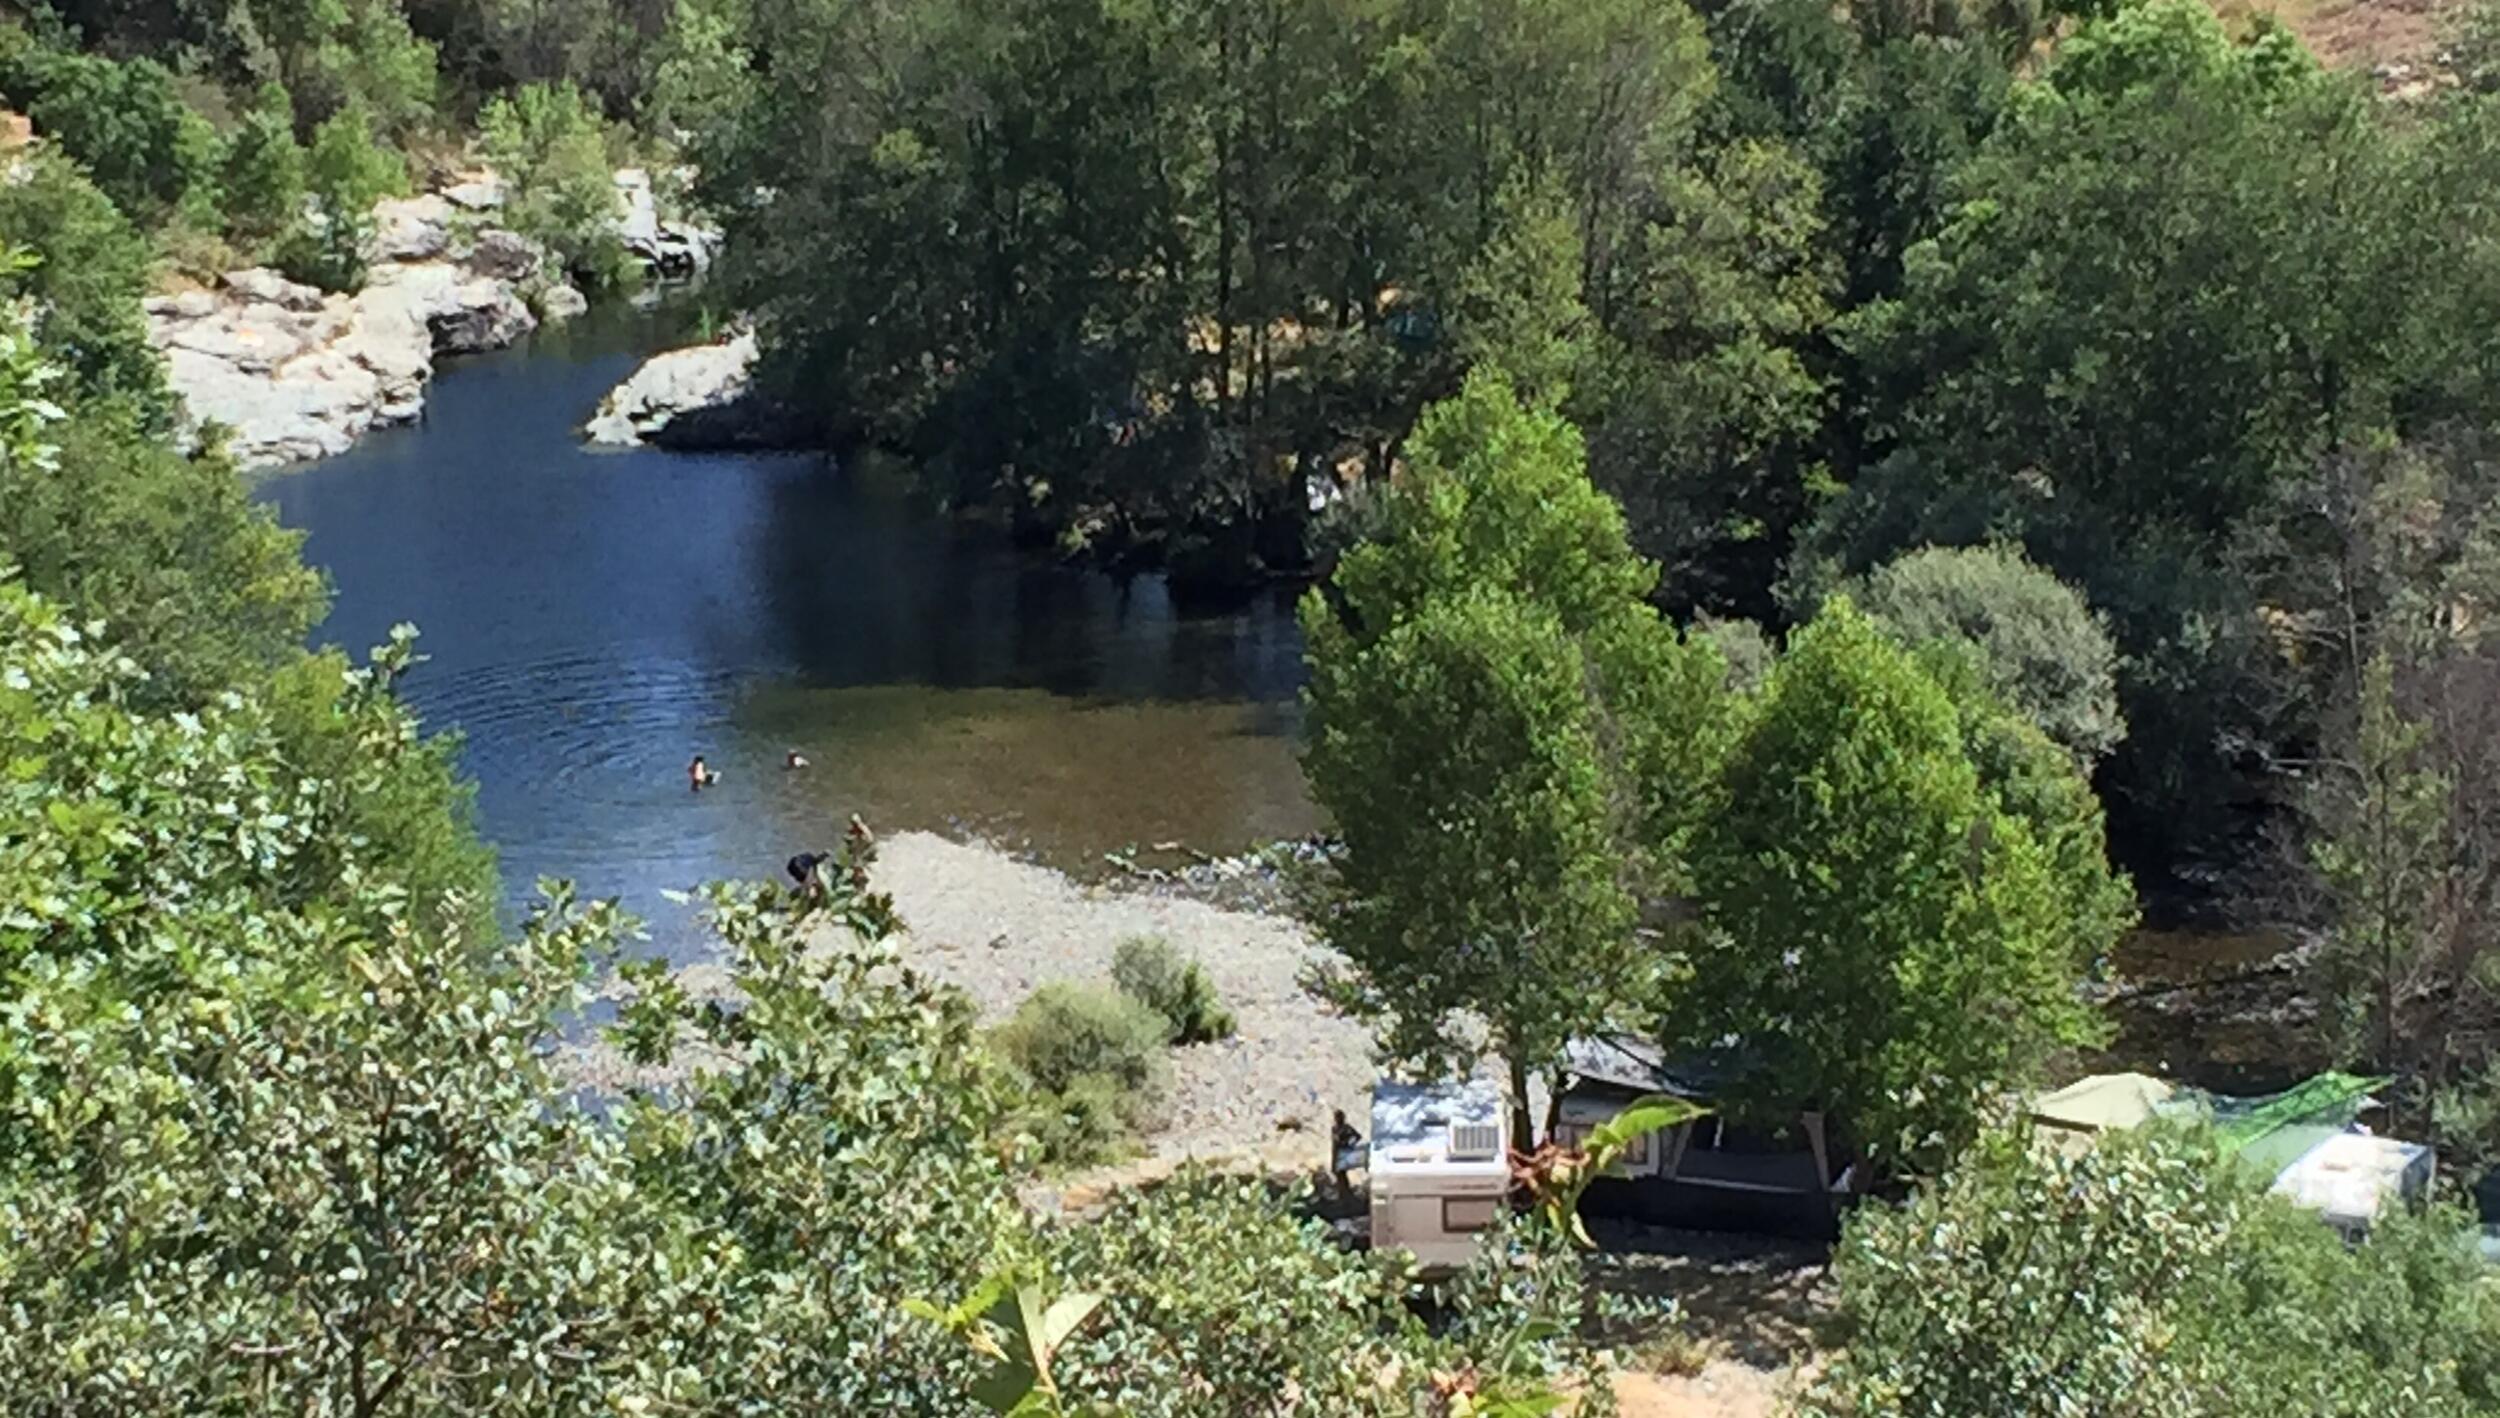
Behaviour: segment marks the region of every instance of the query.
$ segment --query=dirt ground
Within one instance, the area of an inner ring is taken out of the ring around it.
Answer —
[[[1766,1238],[1625,1225],[1598,1219],[1590,1228],[1600,1248],[1588,1267],[1593,1285],[1629,1294],[1672,1297],[1682,1312],[1685,1331],[1708,1358],[1692,1373],[1626,1372],[1615,1381],[1617,1399],[1625,1418],[1769,1418],[1812,1369],[1813,1357],[1831,1344],[1833,1290],[1827,1274],[1827,1248]]]

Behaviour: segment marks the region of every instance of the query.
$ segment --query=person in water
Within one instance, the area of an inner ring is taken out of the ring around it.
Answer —
[[[698,792],[717,783],[718,779],[717,773],[710,769],[702,755],[698,754],[693,757],[688,766],[689,790]]]
[[[812,766],[810,760],[793,748],[785,753],[785,770],[799,770],[808,768]]]

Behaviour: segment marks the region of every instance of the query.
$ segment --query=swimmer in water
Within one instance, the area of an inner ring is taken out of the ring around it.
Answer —
[[[785,752],[785,770],[799,770],[808,768],[812,766],[810,760],[794,749]]]
[[[719,775],[708,767],[703,756],[699,754],[693,757],[688,766],[689,790],[698,792],[717,783]]]

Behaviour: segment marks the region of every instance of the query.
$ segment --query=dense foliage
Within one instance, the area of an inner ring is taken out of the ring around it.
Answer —
[[[2061,851],[2057,822],[2040,823],[1999,787],[1969,745],[1952,695],[1842,597],[1831,602],[1775,666],[1725,767],[1712,818],[1696,839],[1693,868],[1704,921],[1689,956],[1691,980],[1675,1001],[1676,1038],[1732,1041],[1731,1102],[1775,1116],[1804,1106],[1834,1113],[1883,1167],[1947,1158],[1974,1134],[1980,1113],[1995,1090],[2032,1081],[2053,1052],[2094,1039],[2097,1025],[2075,986],[2126,923],[2128,894],[2100,854],[2096,820],[2086,852]],[[2022,767],[2074,780],[2072,765],[2053,749]]]
[[[1344,834],[1345,852],[1317,905],[1320,927],[1355,968],[1331,993],[1382,1026],[1391,1055],[1433,1069],[1465,1060],[1478,1019],[1518,1083],[1557,1066],[1567,1040],[1639,1009],[1658,961],[1634,933],[1643,901],[1679,888],[1682,848],[1730,716],[1723,667],[1705,642],[1684,640],[1645,600],[1655,569],[1631,553],[1617,507],[1587,481],[1579,435],[1555,413],[1526,408],[1500,379],[1482,374],[1426,419],[1409,449],[1410,467],[1384,504],[1381,538],[1349,552],[1326,593],[1307,596],[1302,613],[1311,667],[1306,768],[1314,795]]]
[[[2486,1414],[2500,1403],[2500,1297],[2481,1276],[2451,1214],[2391,1218],[2357,1249],[2233,1171],[2206,1140],[2160,1135],[2114,1139],[2072,1155],[2017,1133],[1998,1133],[1974,1150],[1955,1173],[1900,1208],[1872,1207],[1854,1217],[1835,1264],[1849,1328],[1846,1344],[1807,1394],[1802,1411],[1827,1418],[1954,1418],[1977,1413],[2129,1414],[2208,1418],[2269,1415]]]

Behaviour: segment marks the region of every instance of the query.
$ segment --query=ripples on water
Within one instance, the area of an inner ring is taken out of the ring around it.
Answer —
[[[678,953],[659,891],[720,875],[771,876],[791,852],[828,843],[854,810],[886,828],[962,826],[1023,842],[1069,866],[1129,843],[1177,839],[1213,850],[1310,828],[1314,820],[1292,758],[1300,641],[1281,595],[1224,617],[1180,617],[1155,578],[1119,582],[1033,558],[920,514],[810,458],[589,451],[572,430],[665,332],[660,322],[619,314],[445,370],[423,424],[376,435],[348,455],[270,479],[261,490],[333,579],[336,603],[318,638],[360,650],[412,619],[431,659],[406,681],[405,696],[430,729],[459,729],[485,826],[516,894],[541,875],[568,877],[656,917],[663,948]],[[717,789],[691,794],[683,770],[698,751],[723,777]],[[783,772],[787,749],[809,756],[811,770]]]

